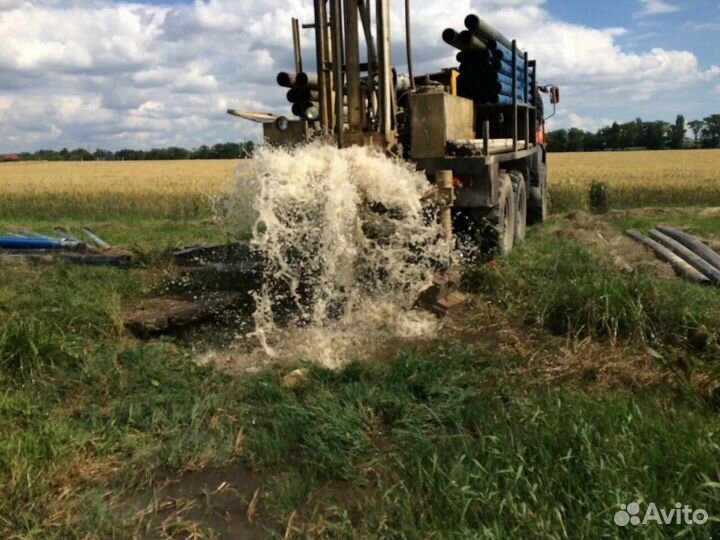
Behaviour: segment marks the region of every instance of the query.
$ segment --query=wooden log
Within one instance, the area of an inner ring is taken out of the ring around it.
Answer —
[[[661,225],[657,227],[657,230],[679,242],[694,253],[701,257],[710,264],[720,271],[720,255],[708,246],[695,237],[689,234],[670,227]]]
[[[710,280],[708,278],[685,261],[657,242],[643,235],[637,230],[630,229],[626,231],[626,235],[643,244],[654,252],[658,258],[670,264],[678,275],[693,282],[703,284],[709,284]]]
[[[146,300],[125,318],[125,326],[134,334],[144,336],[171,331],[197,323],[228,309],[242,300],[244,295],[236,293],[211,293],[197,298],[190,296],[182,296],[155,298]]]
[[[720,284],[720,271],[677,241],[657,230],[653,230],[648,233],[650,237],[669,249],[704,275],[714,284]]]

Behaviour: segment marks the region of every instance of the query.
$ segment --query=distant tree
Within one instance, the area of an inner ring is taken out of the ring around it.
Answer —
[[[67,159],[70,161],[94,161],[94,156],[87,150],[83,148],[78,148],[71,151],[69,154]]]
[[[649,149],[657,150],[666,148],[669,130],[669,124],[662,121],[658,121],[654,122],[649,122],[644,125],[644,146]]]
[[[97,148],[93,154],[95,160],[100,161],[109,161],[114,159],[114,153],[108,150]]]
[[[584,131],[578,128],[571,128],[568,132],[568,140],[567,149],[569,152],[584,151]]]
[[[598,134],[594,134],[590,132],[585,132],[583,139],[583,151],[596,151],[601,150],[605,148],[605,143],[603,140]]]
[[[252,157],[253,154],[255,149],[255,145],[253,141],[247,141],[242,145],[240,158],[247,158]]]
[[[674,149],[682,149],[684,146],[686,129],[684,116],[681,114],[677,116],[675,124],[671,129],[670,136],[670,147]]]
[[[714,114],[703,119],[705,125],[702,132],[702,144],[704,148],[720,148],[720,114]]]
[[[696,147],[699,141],[699,137],[705,125],[705,123],[701,120],[693,120],[688,123],[688,127],[692,130],[694,137],[694,143]]]
[[[568,143],[568,133],[566,129],[562,129],[552,131],[547,134],[548,143],[548,147],[551,151],[556,152],[566,152]]]

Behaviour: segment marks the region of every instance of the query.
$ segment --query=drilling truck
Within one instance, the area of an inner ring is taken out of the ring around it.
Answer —
[[[541,94],[548,94],[553,107],[559,102],[559,89],[553,85],[539,86],[537,62],[510,40],[473,13],[465,17],[463,31],[447,28],[442,35],[443,41],[456,50],[457,66],[425,74],[414,74],[410,0],[405,0],[405,44],[407,73],[398,72],[392,58],[390,0],[313,0],[314,20],[304,24],[292,18],[294,72],[280,72],[276,82],[287,90],[287,100],[292,103],[292,117],[230,109],[229,114],[262,123],[266,143],[277,145],[295,145],[320,138],[341,148],[356,145],[373,145],[394,156],[411,161],[437,186],[437,193],[446,208],[441,218],[447,235],[469,232],[504,255],[524,239],[527,226],[543,221],[548,213],[546,142]],[[301,29],[313,30],[315,73],[306,70],[301,47]]]

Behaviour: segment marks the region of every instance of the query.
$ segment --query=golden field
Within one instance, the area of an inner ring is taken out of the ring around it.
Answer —
[[[179,218],[185,219],[209,215],[210,209],[208,198],[226,188],[231,187],[235,169],[243,160],[185,160],[179,161],[69,162],[36,162],[0,163],[0,216],[41,218],[86,217],[102,218],[109,217]]]
[[[200,194],[216,192],[222,184],[233,175],[235,168],[243,160],[185,160],[181,161],[130,161],[76,162],[25,162],[0,164],[0,194],[75,193],[79,195],[106,192],[125,194],[145,193],[150,194]]]
[[[720,206],[720,150],[671,150],[667,151],[641,151],[549,154],[549,170],[552,205],[557,211],[584,207],[589,189],[593,181],[606,183],[610,190],[612,207],[676,206]]]
[[[183,161],[67,162],[0,163],[0,215],[9,216],[60,217],[72,215],[168,217],[195,217],[209,214],[207,197],[231,186],[235,169],[241,160],[187,160]],[[557,211],[584,208],[590,184],[594,181],[603,181],[609,186],[612,207],[673,206],[693,205],[704,206],[720,206],[720,150],[694,150],[690,151],[649,151],[549,154],[549,169],[552,206]]]

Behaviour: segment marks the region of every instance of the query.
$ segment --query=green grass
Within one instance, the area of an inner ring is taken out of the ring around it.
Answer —
[[[712,217],[703,217],[696,214],[688,214],[676,215],[670,214],[664,216],[660,215],[644,217],[635,217],[621,218],[613,220],[613,224],[617,230],[622,231],[632,228],[645,232],[659,225],[666,225],[674,227],[688,227],[690,233],[706,238],[720,238],[720,213]]]
[[[247,449],[254,464],[290,467],[292,481],[267,495],[269,509],[284,517],[299,507],[312,515],[312,505],[304,504],[329,481],[343,481],[362,517],[340,519],[331,508],[319,513],[327,520],[331,538],[617,538],[619,532],[611,519],[619,504],[629,500],[659,501],[668,506],[679,500],[701,507],[714,507],[719,495],[707,482],[718,477],[719,438],[717,417],[652,399],[637,399],[621,393],[598,399],[559,390],[525,394],[522,382],[499,377],[507,365],[518,361],[490,354],[476,355],[458,350],[439,349],[425,354],[404,353],[391,365],[354,365],[338,373],[313,368],[309,382],[296,392],[283,391],[270,375],[249,381],[249,418],[256,420],[247,433]],[[663,538],[681,531],[678,527],[666,531],[651,527],[632,538]],[[688,530],[689,538],[710,538],[710,530]]]
[[[533,359],[498,353],[494,344],[470,349],[463,344],[442,342],[421,351],[408,348],[386,362],[355,363],[338,372],[307,366],[307,379],[293,390],[282,386],[282,375],[297,366],[270,367],[257,374],[235,378],[195,365],[193,343],[173,337],[139,342],[122,328],[123,309],[159,286],[164,255],[174,246],[224,239],[208,222],[129,219],[87,222],[114,244],[136,243],[144,252],[143,265],[127,270],[59,265],[3,268],[0,301],[0,481],[7,491],[0,501],[0,538],[37,540],[133,537],[128,501],[158,481],[209,466],[249,466],[264,483],[257,511],[262,522],[283,532],[291,513],[297,511],[294,538],[484,539],[525,537],[530,539],[667,538],[683,533],[683,538],[711,539],[713,525],[684,531],[678,527],[619,530],[611,521],[619,504],[638,500],[668,507],[679,501],[720,516],[720,425],[715,401],[693,398],[691,387],[673,393],[657,387],[638,396],[622,389],[597,393],[559,385],[547,389],[515,374]],[[715,374],[720,298],[716,291],[679,282],[660,283],[645,275],[616,275],[600,256],[575,245],[532,235],[525,246],[500,262],[498,269],[476,269],[478,286],[489,301],[498,302],[521,323],[541,325],[559,334],[588,334],[599,340],[643,340],[664,353],[679,351],[696,361],[701,371]],[[48,232],[53,219],[1,222]],[[62,222],[73,229],[86,222],[76,218]]]
[[[618,273],[604,256],[569,241],[550,237],[536,237],[515,250],[496,267],[484,266],[470,269],[467,282],[469,287],[494,297],[527,323],[540,325],[557,334],[587,335],[614,340],[634,339],[657,345],[674,345],[713,355],[719,354],[718,341],[720,334],[720,290],[680,281],[659,281],[641,271],[629,275]]]
[[[506,368],[523,360],[442,348],[420,354],[408,351],[389,364],[353,364],[339,373],[311,367],[306,383],[292,391],[281,387],[279,372],[270,371],[238,381],[195,366],[171,345],[119,347],[90,355],[79,365],[56,368],[28,379],[23,387],[7,385],[0,406],[0,426],[10,434],[0,442],[1,473],[11,495],[0,502],[1,529],[4,537],[39,538],[126,537],[129,531],[119,493],[141,489],[152,479],[190,466],[224,464],[243,458],[269,479],[259,509],[266,521],[284,523],[293,509],[301,512],[297,526],[308,531],[322,524],[326,538],[564,538],[563,529],[574,538],[618,538],[612,516],[620,503],[639,500],[671,506],[677,501],[703,508],[716,508],[720,497],[709,481],[719,478],[720,422],[714,414],[652,396],[639,398],[621,393],[593,398],[560,389],[528,393],[521,380],[507,378]],[[682,530],[648,527],[632,538],[665,538]],[[312,503],[331,484],[345,505]],[[245,435],[243,455],[234,454],[234,439],[241,428]],[[689,529],[687,538],[710,538],[710,529]],[[56,497],[59,486],[72,489],[59,504]]]

